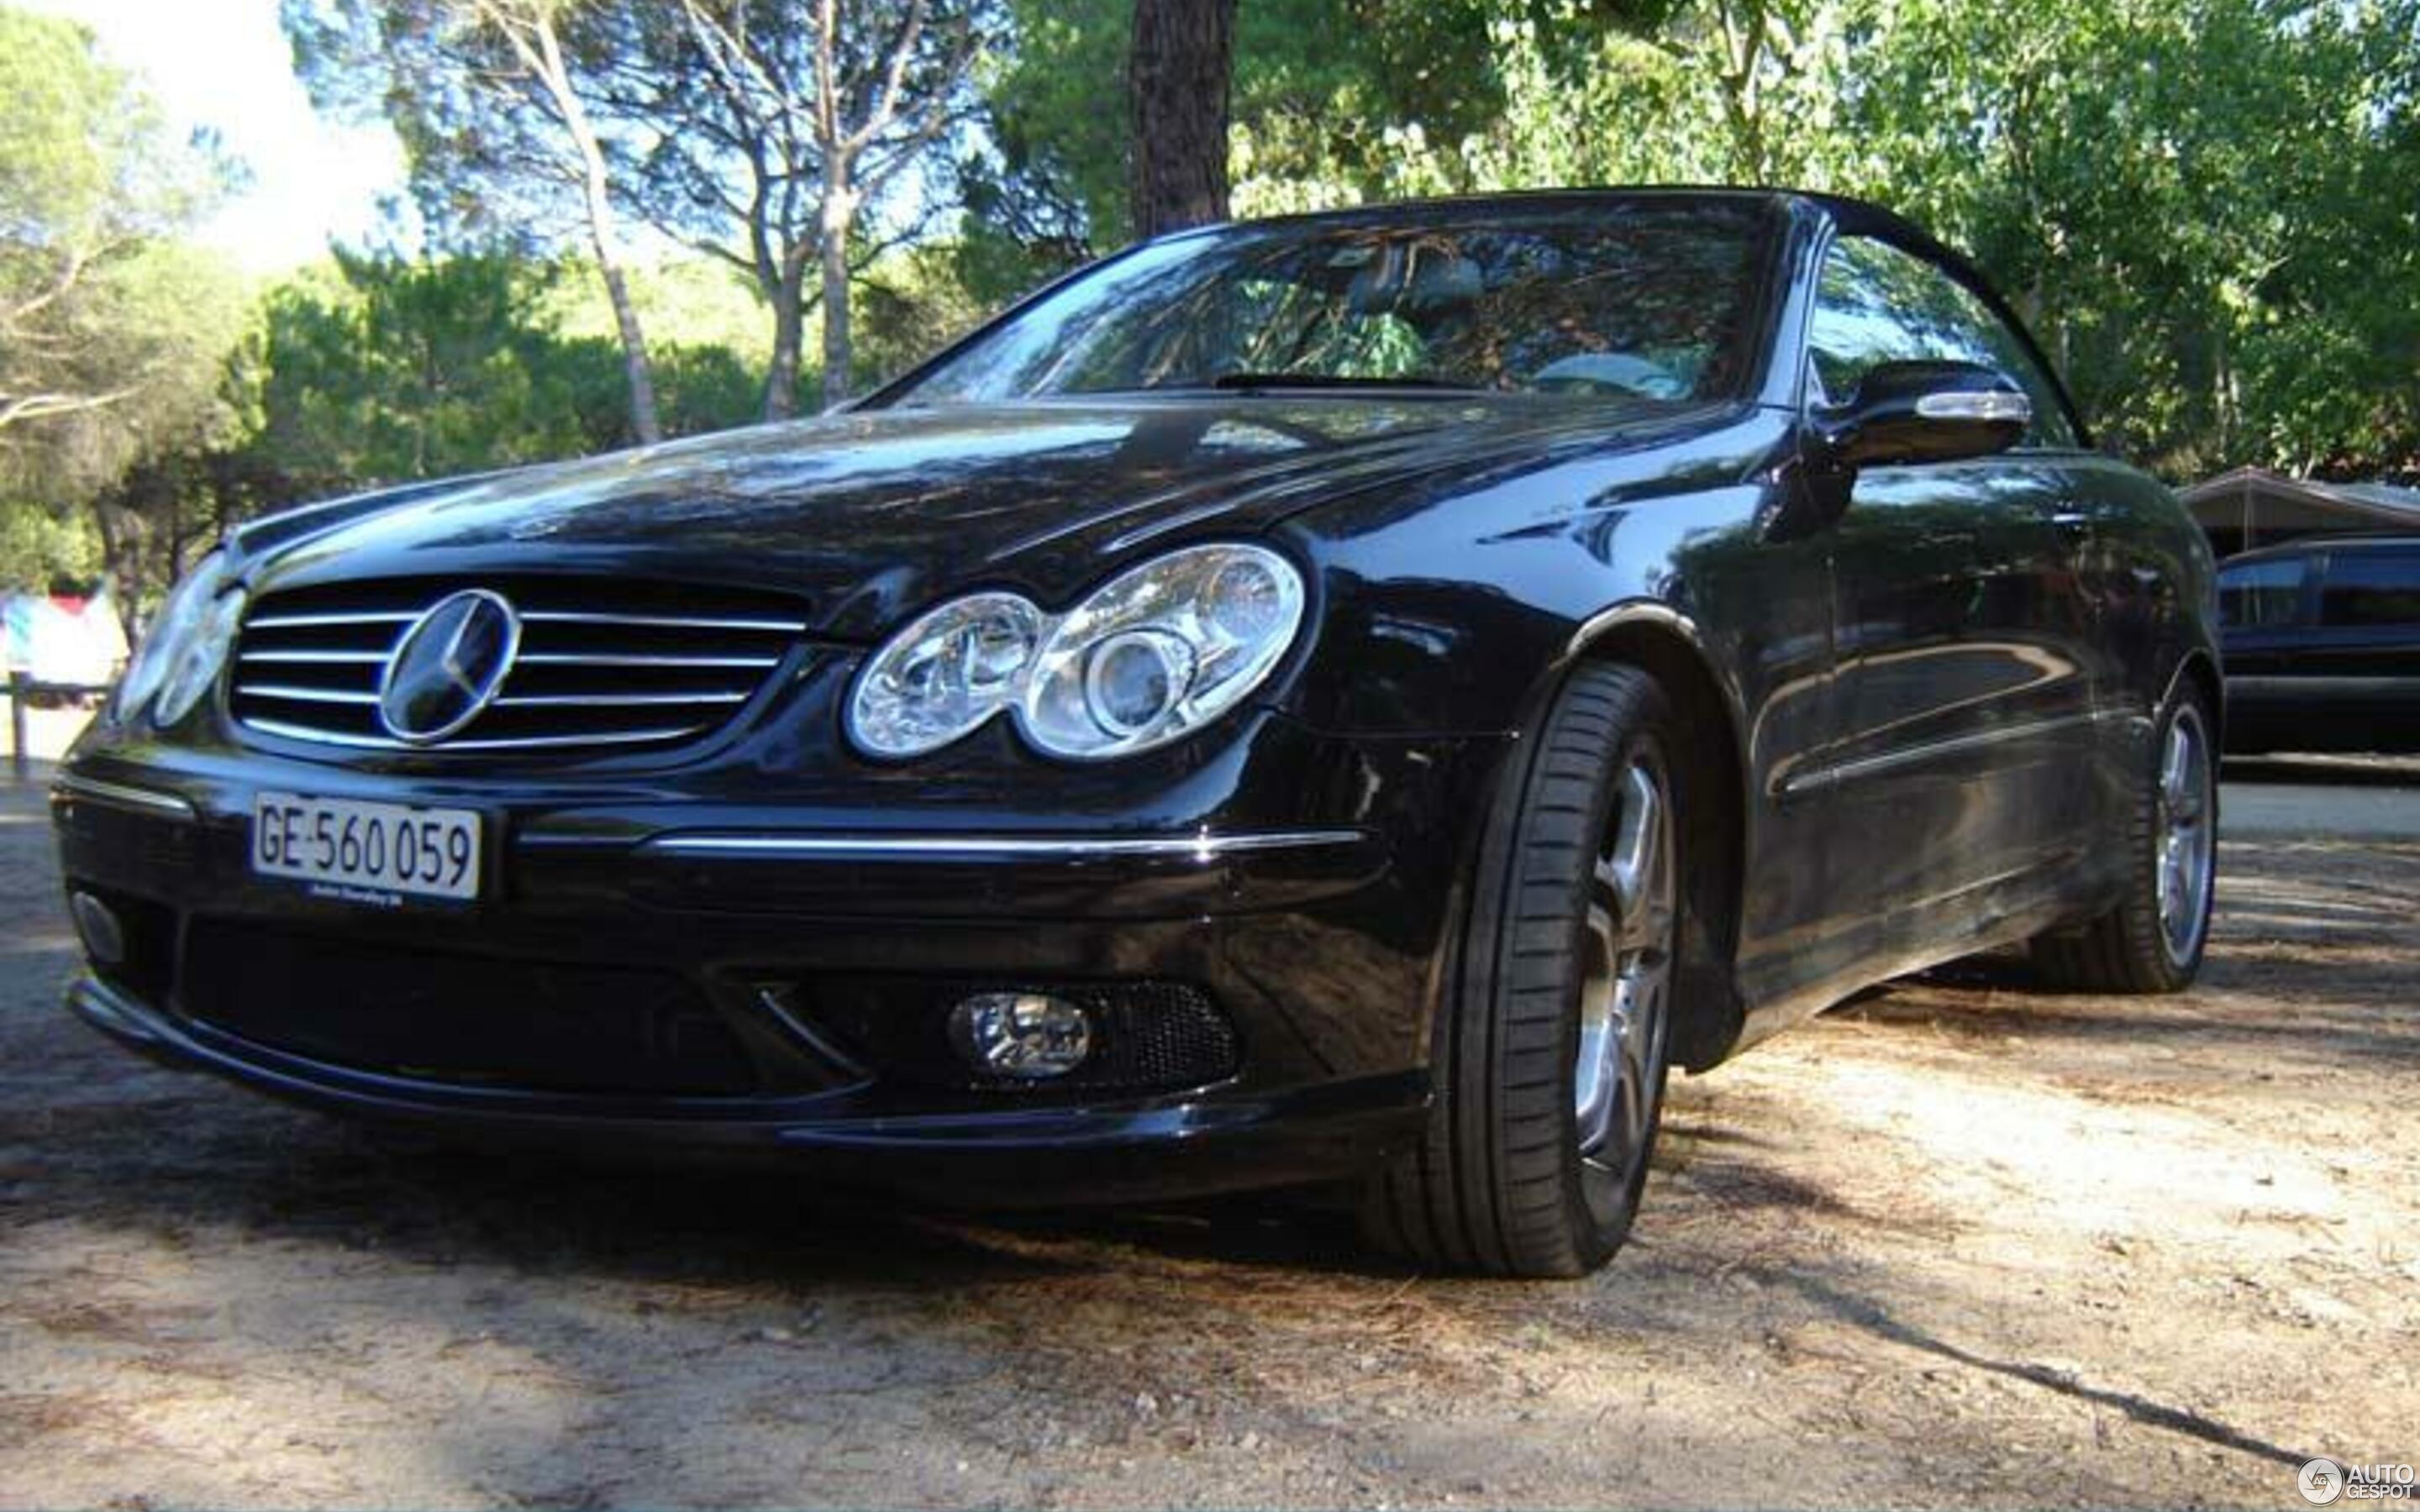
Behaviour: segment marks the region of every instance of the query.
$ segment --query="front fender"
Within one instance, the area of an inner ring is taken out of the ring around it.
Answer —
[[[1733,720],[1745,727],[1761,700],[1755,668],[1806,655],[1827,632],[1827,573],[1821,546],[1770,541],[1767,527],[1782,494],[1769,465],[1788,438],[1777,418],[1762,414],[1679,446],[1599,455],[1429,488],[1337,501],[1287,521],[1282,533],[1319,578],[1320,638],[1286,693],[1288,711],[1312,727],[1359,735],[1513,733],[1527,728],[1573,662],[1616,633],[1649,629],[1685,648],[1723,689]]]

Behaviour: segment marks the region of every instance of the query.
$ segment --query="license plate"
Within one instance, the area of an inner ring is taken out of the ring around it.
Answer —
[[[316,895],[394,907],[407,895],[465,901],[477,899],[481,884],[481,814],[473,810],[431,809],[265,792],[256,795],[251,850],[254,873],[307,882]]]

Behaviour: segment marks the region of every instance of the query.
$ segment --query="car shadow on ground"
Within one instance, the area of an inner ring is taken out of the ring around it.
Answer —
[[[1871,1026],[1917,1028],[1963,1040],[2060,1039],[2115,1049],[2160,1044],[2214,1052],[2257,1050],[2320,1072],[2349,1057],[2380,1058],[2420,1072],[2420,1019],[2392,1004],[2408,995],[2420,963],[2408,954],[2384,952],[2325,961],[2326,994],[2284,995],[2277,990],[2307,981],[2314,964],[2271,948],[2257,950],[2221,941],[2213,945],[2199,993],[2168,996],[2119,996],[2067,992],[2045,985],[2021,958],[1977,958],[1869,990],[1830,1011],[1830,1018]],[[2257,1008],[2237,1000],[2243,995],[2259,995]]]

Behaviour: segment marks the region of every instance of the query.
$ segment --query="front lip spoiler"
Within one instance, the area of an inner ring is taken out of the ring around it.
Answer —
[[[647,1098],[558,1094],[430,1083],[301,1058],[178,1017],[100,978],[84,974],[68,987],[67,1007],[93,1028],[168,1067],[207,1072],[318,1111],[588,1149],[619,1142],[635,1152],[672,1149],[826,1166],[836,1184],[872,1185],[973,1207],[1053,1206],[1165,1198],[1354,1179],[1419,1137],[1429,1096],[1427,1074],[1412,1071],[1249,1094],[1223,1092],[1122,1103],[940,1113],[886,1109],[862,1101],[863,1089],[752,1099]]]

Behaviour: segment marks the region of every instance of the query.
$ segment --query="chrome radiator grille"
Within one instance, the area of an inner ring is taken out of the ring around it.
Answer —
[[[391,580],[325,585],[267,594],[250,608],[237,645],[231,693],[232,713],[243,728],[261,734],[361,749],[576,754],[584,748],[641,749],[696,738],[723,725],[760,690],[809,628],[800,603],[778,594],[636,581],[542,578],[530,579]],[[463,588],[500,593],[520,619],[519,647],[490,703],[458,733],[424,746],[396,738],[380,717],[380,690],[389,658],[421,614]]]

